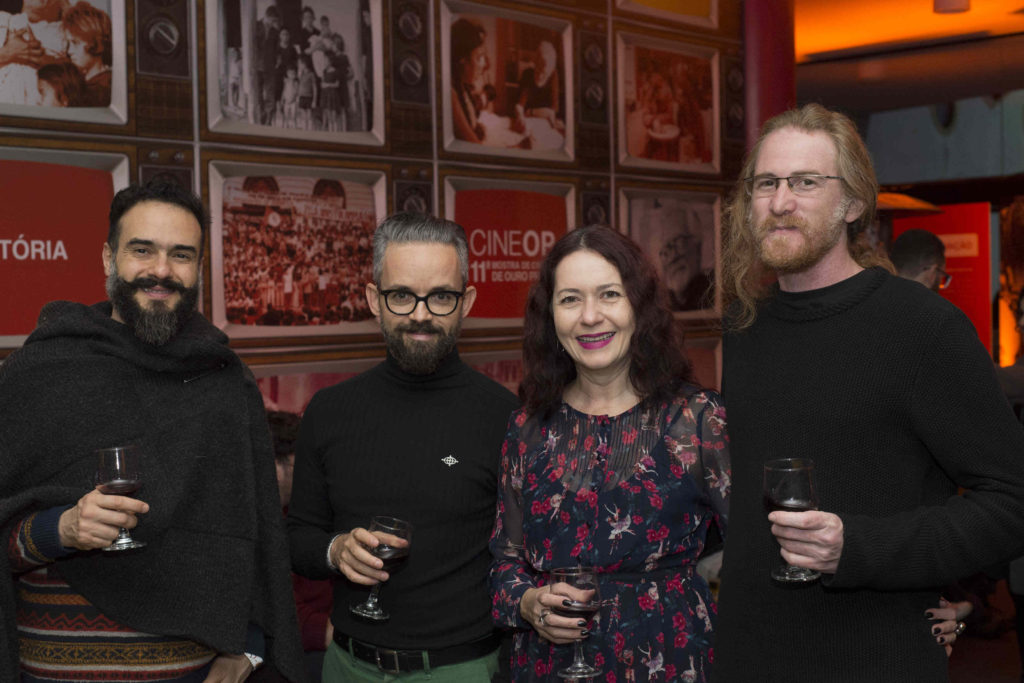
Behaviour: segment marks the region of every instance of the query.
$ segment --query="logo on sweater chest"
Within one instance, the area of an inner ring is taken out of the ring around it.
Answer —
[[[453,466],[459,462],[453,455],[450,454],[440,460],[449,467]]]

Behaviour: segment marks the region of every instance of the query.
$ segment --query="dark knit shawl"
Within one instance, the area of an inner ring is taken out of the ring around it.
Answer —
[[[266,655],[288,678],[301,679],[301,654],[269,434],[260,396],[250,372],[226,344],[227,338],[197,313],[168,344],[158,347],[139,341],[128,327],[111,319],[109,302],[91,307],[56,301],[43,308],[37,330],[0,368],[0,529],[6,542],[15,523],[28,513],[76,501],[92,488],[97,448],[136,443],[142,450],[143,487],[138,495],[151,506],[132,534],[149,545],[136,553],[78,552],[56,562],[60,573],[69,584],[111,618],[141,632],[184,637],[224,652],[242,653],[249,622],[257,624],[267,637]],[[0,642],[0,679],[15,680],[18,662],[12,581],[2,581],[0,601],[5,637]],[[10,577],[7,554],[1,554],[2,572]]]

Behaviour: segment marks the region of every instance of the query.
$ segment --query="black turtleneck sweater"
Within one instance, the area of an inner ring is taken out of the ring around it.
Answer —
[[[365,599],[368,588],[337,578],[332,621],[337,631],[376,645],[402,649],[435,649],[461,644],[487,636],[492,630],[487,579],[490,560],[487,545],[494,519],[500,451],[510,413],[519,405],[514,394],[469,367],[453,351],[434,374],[420,377],[403,372],[391,358],[363,374],[317,393],[305,412],[300,429],[288,522],[293,569],[312,579],[336,575],[326,564],[327,547],[333,535],[369,525],[372,516],[387,515],[407,520],[415,527],[409,560],[382,586],[381,605],[392,617],[384,624],[371,624],[350,615],[349,606]]]
[[[729,532],[722,573],[714,680],[723,683],[826,683],[875,681],[936,683],[947,679],[947,657],[930,632],[924,610],[937,606],[941,586],[1002,560],[1024,544],[1024,434],[996,383],[993,365],[969,321],[959,310],[921,285],[873,268],[823,290],[795,293],[777,292],[761,309],[753,327],[725,335],[723,392],[728,410],[733,479]],[[844,526],[844,544],[837,572],[808,587],[785,588],[771,582],[768,569],[779,558],[762,505],[762,467],[766,459],[805,456],[814,459],[820,509],[840,515]]]

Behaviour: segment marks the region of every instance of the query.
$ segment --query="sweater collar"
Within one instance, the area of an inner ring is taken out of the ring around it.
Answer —
[[[827,318],[841,313],[859,304],[877,290],[890,275],[887,271],[879,267],[873,267],[832,285],[819,289],[797,292],[787,292],[780,290],[776,283],[772,294],[764,305],[764,311],[773,317],[796,322],[812,321]]]
[[[37,328],[26,341],[27,346],[51,340],[69,340],[77,338],[96,352],[122,358],[137,366],[160,372],[178,372],[189,373],[209,371],[230,364],[236,357],[227,345],[227,337],[199,313],[193,313],[181,330],[164,345],[158,346],[141,341],[128,326],[111,318],[112,306],[108,300],[91,306],[65,301],[55,301],[46,305],[40,314]]]
[[[400,382],[411,384],[421,385],[441,381],[459,374],[463,366],[457,349],[454,349],[442,359],[439,366],[435,372],[427,375],[418,375],[410,373],[402,369],[395,358],[388,351],[384,366],[388,376]]]

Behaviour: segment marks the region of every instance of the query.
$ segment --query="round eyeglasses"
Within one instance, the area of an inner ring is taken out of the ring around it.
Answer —
[[[843,177],[817,174],[799,174],[786,177],[777,177],[768,175],[748,177],[744,179],[748,195],[756,197],[767,197],[774,196],[780,186],[781,182],[785,181],[790,191],[797,195],[806,196],[815,195],[823,189],[827,181],[832,179],[843,180]]]
[[[388,310],[393,314],[403,316],[411,315],[420,302],[424,303],[429,313],[438,316],[447,316],[454,312],[464,292],[447,290],[432,291],[425,296],[419,296],[406,289],[391,289],[389,290],[380,290]]]

